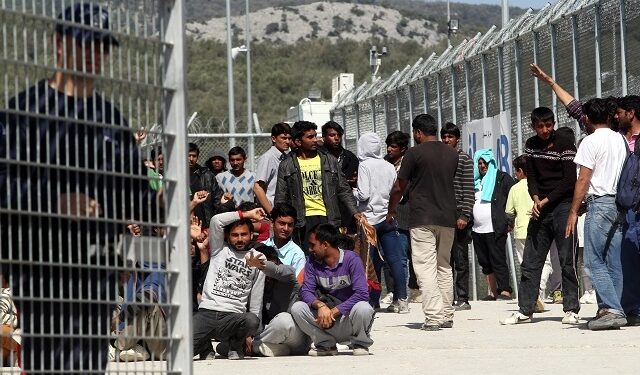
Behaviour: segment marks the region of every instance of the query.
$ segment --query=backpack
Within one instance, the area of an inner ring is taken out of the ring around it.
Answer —
[[[636,213],[640,207],[640,147],[636,147],[633,153],[629,151],[628,145],[625,138],[625,145],[627,146],[628,154],[623,165],[617,187],[616,202],[620,208],[627,210],[631,209]]]

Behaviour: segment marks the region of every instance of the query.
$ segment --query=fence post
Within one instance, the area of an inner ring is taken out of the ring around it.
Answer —
[[[506,86],[505,71],[503,57],[504,57],[503,50],[503,45],[498,48],[498,79],[499,81],[498,88],[499,106],[500,112],[504,111],[505,105],[505,84]]]
[[[557,36],[556,27],[554,24],[550,24],[550,43],[551,65],[551,75],[555,82],[557,74],[556,71],[557,49]],[[554,92],[551,93],[552,97],[551,99],[552,101],[552,108],[557,115],[559,112],[557,97]],[[556,121],[555,127],[557,130],[558,124]]]
[[[453,64],[451,67],[451,92],[452,112],[452,116],[451,121],[455,124],[457,124],[457,113],[456,115],[457,109],[456,88],[456,76],[455,67]]]
[[[572,24],[572,54],[573,76],[573,97],[579,100],[580,95],[579,92],[579,60],[578,49],[579,47],[578,42],[579,34],[578,29],[577,18],[574,14],[571,18]],[[575,141],[578,142],[581,132],[580,126],[578,120],[575,123]]]
[[[413,103],[414,97],[412,87],[410,84],[407,87],[408,92],[409,106],[409,122],[410,124],[413,120],[414,116],[414,107]],[[399,126],[399,130],[401,130],[401,126]]]
[[[538,65],[539,42],[539,36],[537,32],[533,32],[533,63]],[[534,79],[534,107],[536,108],[540,106],[540,102],[539,81],[538,79]]]
[[[515,84],[516,90],[515,94],[516,98],[516,109],[517,143],[518,151],[517,155],[521,155],[523,147],[522,120],[521,98],[520,87],[521,61],[520,48],[520,44],[517,39],[514,44],[515,75]]]
[[[355,116],[356,124],[356,143],[360,136],[360,124],[359,107],[357,103],[357,102],[354,101],[354,105],[353,103]]]
[[[423,113],[427,113],[429,112],[428,107],[429,109],[428,94],[428,78],[426,77],[422,79],[423,87],[423,100],[424,104],[423,109],[424,107]]]
[[[161,39],[172,48],[164,48],[166,65],[164,73],[164,80],[166,103],[166,113],[165,130],[167,135],[166,178],[174,183],[167,184],[167,222],[170,229],[167,234],[171,248],[171,257],[167,268],[171,272],[168,282],[170,283],[172,311],[168,315],[171,340],[169,346],[168,365],[172,373],[192,374],[192,303],[190,293],[176,292],[190,290],[191,284],[189,248],[188,219],[188,186],[183,182],[188,180],[186,160],[187,148],[187,136],[184,124],[186,116],[185,75],[186,69],[184,57],[184,26],[185,10],[183,0],[161,2],[160,14],[165,23],[165,32]]]
[[[396,111],[396,130],[400,129],[399,128],[400,120],[400,102],[398,90],[394,90],[395,95]]]
[[[599,3],[594,4],[595,20],[595,26],[594,33],[595,31],[594,52],[595,56],[596,84],[596,97],[602,97],[602,85],[601,66],[600,55],[601,33],[600,29],[601,25],[600,7]]]
[[[626,12],[625,0],[619,0],[620,16],[620,56],[621,80],[622,96],[626,96],[628,92],[627,72],[626,59],[626,24],[625,20]]]
[[[436,98],[437,104],[437,115],[438,133],[437,137],[439,137],[440,131],[442,128],[442,105],[441,84],[442,86],[441,79],[441,75],[440,73],[436,73],[436,90],[437,94]]]
[[[481,57],[481,61],[482,83],[482,92],[483,114],[483,118],[486,118],[488,115],[488,110],[487,93],[486,70],[486,55],[483,53]]]
[[[371,100],[371,104],[372,118],[373,132],[376,133],[377,133],[376,111],[375,97],[374,96]]]

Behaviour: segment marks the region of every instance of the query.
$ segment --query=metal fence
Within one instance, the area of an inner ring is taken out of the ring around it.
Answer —
[[[495,27],[456,46],[451,46],[439,56],[435,54],[418,59],[415,63],[395,72],[388,78],[364,83],[341,95],[331,112],[331,118],[345,127],[346,146],[354,152],[359,134],[371,131],[376,132],[384,139],[388,133],[398,130],[411,134],[411,121],[417,114],[430,113],[437,119],[439,127],[450,121],[463,127],[470,121],[494,116],[504,111],[510,112],[512,153],[514,157],[522,153],[524,141],[533,134],[529,118],[531,110],[539,106],[547,106],[555,110],[558,126],[575,127],[576,137],[580,137],[580,129],[576,121],[568,117],[560,102],[546,85],[542,86],[529,72],[529,63],[538,64],[578,99],[585,98],[640,94],[640,35],[636,27],[640,21],[640,0],[561,0],[553,5],[548,5],[536,12],[530,10],[518,18],[512,19],[501,30]],[[480,274],[477,264],[472,270],[474,300],[477,295],[476,281],[484,289],[484,279],[476,279],[475,274]],[[510,253],[513,280],[517,271]]]
[[[212,121],[203,121],[195,113],[189,123],[188,132],[189,142],[195,143],[198,147],[200,151],[199,163],[204,165],[209,158],[218,155],[228,159],[228,152],[232,146],[238,146],[243,148],[247,155],[247,160],[245,165],[248,170],[255,171],[257,164],[257,159],[263,154],[272,146],[270,133],[255,133],[251,132],[243,133],[225,133],[220,127],[215,125]]]
[[[100,373],[136,373],[191,374],[192,365],[191,320],[191,290],[187,200],[188,196],[185,125],[184,2],[180,0],[111,0],[90,2],[83,0],[0,0],[0,240],[3,296],[11,294],[16,305],[4,317],[11,317],[1,331],[19,346],[12,358],[2,358],[0,372],[20,374],[19,364],[26,373],[92,374]],[[143,171],[140,144],[134,135],[142,128],[162,146],[165,166],[163,176],[147,176]],[[127,362],[144,355],[136,345],[144,345],[151,361]]]
[[[385,137],[388,132],[399,130],[410,132],[410,121],[419,113],[432,113],[440,125],[450,121],[462,126],[472,120],[494,116],[504,110],[510,110],[514,156],[521,153],[524,140],[533,133],[529,125],[529,111],[538,106],[549,106],[558,114],[558,126],[573,126],[579,131],[577,123],[565,115],[564,109],[547,86],[541,86],[529,73],[528,64],[534,62],[552,75],[557,82],[578,98],[617,96],[640,92],[640,40],[636,26],[640,15],[640,0],[561,0],[553,5],[548,5],[536,12],[530,10],[521,16],[511,20],[502,30],[494,27],[487,31],[448,49],[439,56],[434,54],[417,60],[413,65],[397,71],[387,79],[364,83],[341,96],[331,112],[333,120],[342,124],[346,128],[347,147],[354,150],[358,135],[368,131],[374,131]]]

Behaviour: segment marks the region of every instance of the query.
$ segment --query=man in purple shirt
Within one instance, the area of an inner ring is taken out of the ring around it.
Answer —
[[[301,300],[292,306],[291,314],[299,328],[313,340],[315,347],[308,352],[309,356],[329,356],[338,354],[336,343],[349,340],[353,348],[353,355],[368,355],[373,341],[369,336],[375,312],[368,302],[369,297],[367,281],[362,261],[356,253],[337,248],[340,237],[338,230],[330,224],[321,224],[311,229],[309,237],[309,247],[310,255],[305,266],[304,282],[300,292]]]

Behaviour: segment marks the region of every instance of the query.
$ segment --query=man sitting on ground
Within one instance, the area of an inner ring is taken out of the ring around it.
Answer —
[[[211,253],[210,263],[203,287],[202,298],[198,311],[193,317],[194,336],[193,337],[194,353],[199,355],[201,359],[213,359],[215,354],[211,344],[212,338],[229,342],[228,358],[236,360],[244,358],[243,343],[245,337],[255,335],[260,325],[264,284],[264,273],[246,265],[245,256],[250,247],[253,224],[252,220],[262,220],[265,214],[261,207],[247,212],[238,211],[219,214],[212,217],[209,234]]]
[[[296,325],[290,313],[292,305],[299,300],[300,286],[297,281],[295,268],[281,263],[278,252],[272,246],[260,245],[255,249],[261,253],[260,256],[254,256],[254,252],[245,256],[248,266],[257,268],[266,275],[263,302],[263,321],[265,325],[264,330],[254,338],[251,347],[253,353],[268,357],[305,354],[309,349],[311,340]],[[272,212],[278,210],[276,206]]]
[[[338,244],[341,236],[336,228],[329,224],[320,224],[310,230],[309,241],[310,256],[305,266],[305,276],[300,295],[301,301],[295,303],[291,309],[291,314],[302,331],[310,336],[316,347],[308,352],[309,356],[330,356],[338,354],[336,343],[349,340],[353,347],[353,355],[368,355],[373,341],[369,336],[375,312],[369,304],[368,286],[363,265],[356,253],[339,249]]]

